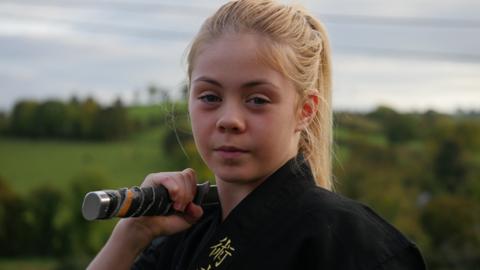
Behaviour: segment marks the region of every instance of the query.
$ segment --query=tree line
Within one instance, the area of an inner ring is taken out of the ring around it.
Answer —
[[[8,135],[17,137],[40,138],[51,138],[85,140],[108,140],[125,138],[130,134],[135,123],[128,117],[127,110],[120,100],[115,101],[111,106],[102,106],[92,98],[88,98],[81,100],[74,97],[67,102],[56,100],[48,100],[41,102],[34,100],[22,100],[17,102],[14,106],[12,111],[8,117],[3,114],[3,124],[0,124],[0,128],[3,127],[3,133]]]

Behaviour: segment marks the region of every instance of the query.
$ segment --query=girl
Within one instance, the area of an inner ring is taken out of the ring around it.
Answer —
[[[166,217],[146,217],[123,219],[117,224],[108,242],[90,265],[91,269],[217,269],[425,269],[419,250],[399,232],[365,206],[332,193],[330,157],[332,134],[331,85],[330,50],[326,31],[316,19],[304,10],[270,1],[240,0],[227,3],[205,22],[193,42],[188,55],[188,73],[190,86],[189,107],[193,134],[198,151],[209,168],[213,171],[218,188],[219,204],[203,208],[191,202],[195,194],[196,179],[193,170],[151,174],[144,181],[143,186],[165,185],[174,203],[174,208],[183,214]]]

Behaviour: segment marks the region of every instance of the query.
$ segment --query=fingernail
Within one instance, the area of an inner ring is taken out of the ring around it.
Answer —
[[[192,173],[192,169],[190,168],[186,168],[188,169],[183,170],[183,173],[189,175],[193,174]]]
[[[184,208],[182,204],[178,202],[175,202],[173,208],[174,206],[174,209],[178,211],[182,212],[184,211],[183,207]]]

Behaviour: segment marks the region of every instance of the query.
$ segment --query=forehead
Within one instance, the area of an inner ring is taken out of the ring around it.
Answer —
[[[192,82],[197,78],[203,76],[210,76],[230,82],[239,81],[251,80],[251,78],[269,80],[282,85],[291,84],[281,71],[269,62],[265,56],[266,50],[265,42],[269,42],[265,38],[257,34],[245,33],[240,34],[226,34],[207,43],[200,47],[192,67],[192,72],[191,76]]]

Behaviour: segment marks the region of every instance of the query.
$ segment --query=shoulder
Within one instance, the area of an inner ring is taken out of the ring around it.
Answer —
[[[423,260],[416,246],[392,225],[377,214],[369,207],[361,203],[324,189],[316,187],[305,192],[298,200],[298,213],[295,223],[303,225],[303,235],[309,243],[319,243],[320,247],[325,249],[335,264],[341,263],[336,267],[344,269],[383,269],[382,265],[392,265],[396,263],[406,263],[410,260],[418,265],[423,264]],[[425,269],[423,268],[410,268],[414,269]]]
[[[335,228],[338,233],[365,233],[372,230],[383,232],[385,237],[398,237],[404,240],[404,237],[390,224],[369,207],[364,204],[341,195],[318,187],[307,190],[299,199],[297,204],[300,209],[299,219],[307,217],[313,221],[324,223],[331,225],[336,225]]]

